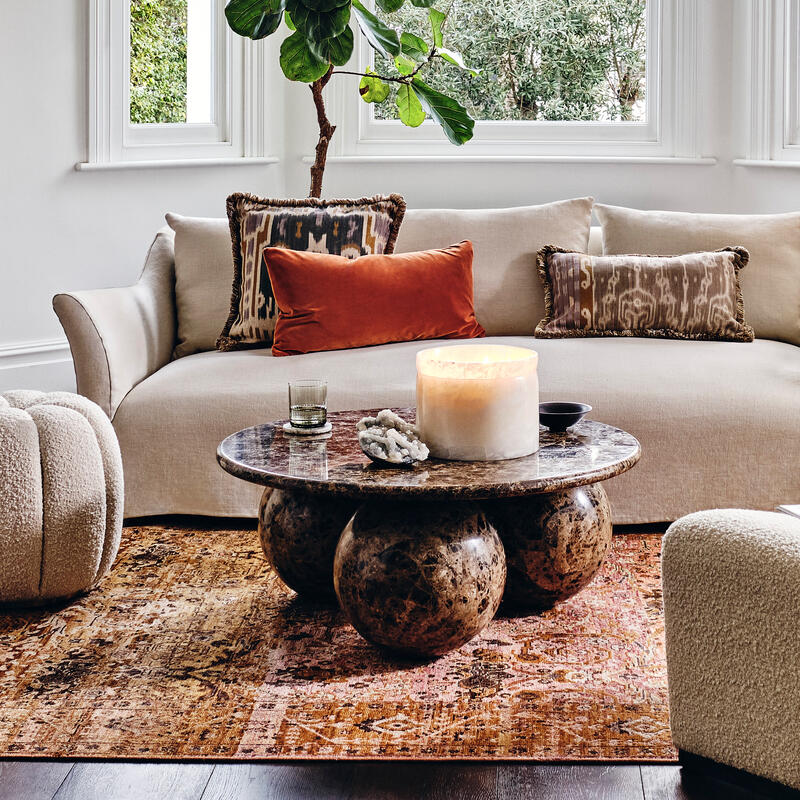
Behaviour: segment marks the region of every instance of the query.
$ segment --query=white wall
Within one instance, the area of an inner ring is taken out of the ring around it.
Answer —
[[[125,285],[136,281],[148,246],[168,210],[188,215],[225,216],[225,197],[233,191],[283,195],[284,191],[282,166],[252,166],[77,172],[73,165],[86,159],[88,0],[0,0],[0,267],[0,391],[11,388],[70,388],[74,385],[68,351],[62,343],[62,331],[51,306],[51,297],[59,291]],[[40,366],[23,366],[54,361]]]
[[[51,295],[60,290],[121,285],[135,281],[148,244],[167,210],[196,215],[223,216],[225,196],[236,189],[263,194],[307,194],[308,167],[299,160],[313,151],[311,103],[306,86],[291,86],[287,95],[287,121],[276,125],[277,142],[286,141],[283,166],[190,168],[86,173],[74,172],[73,165],[86,157],[86,92],[87,0],[3,0],[0,34],[0,103],[0,150],[3,154],[0,187],[0,389],[26,385],[67,387],[71,380],[68,361],[27,369],[19,364],[67,357],[63,350],[31,355],[19,347],[24,343],[58,340],[62,333],[50,306]],[[741,13],[751,0],[700,0],[710,18],[704,43],[704,69],[714,90],[707,96],[703,154],[719,159],[715,166],[588,164],[329,164],[324,191],[327,196],[355,196],[394,191],[404,194],[410,206],[479,207],[535,203],[588,194],[603,202],[640,207],[714,211],[771,212],[800,209],[800,170],[737,167],[730,162],[743,154],[743,118]],[[734,25],[734,7],[741,16]]]

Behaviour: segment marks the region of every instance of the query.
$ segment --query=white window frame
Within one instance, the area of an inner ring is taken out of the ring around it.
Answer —
[[[212,0],[214,15],[213,115],[214,123],[134,124],[129,122],[130,60],[130,0],[90,0],[89,71],[89,129],[87,161],[77,165],[77,169],[88,169],[204,163],[228,164],[260,162],[275,163],[277,159],[266,156],[270,142],[266,123],[266,91],[268,83],[268,48],[262,43],[243,39],[230,30],[224,18],[224,0]]]
[[[733,162],[745,166],[800,167],[800,0],[750,0],[745,27],[748,36],[745,84],[748,92],[747,100],[748,125],[745,157]]]
[[[785,65],[784,118],[784,147],[790,150],[793,158],[800,158],[800,0],[786,0],[786,33],[784,40],[786,51]]]
[[[360,101],[351,76],[335,76],[329,87],[332,107],[338,127],[332,150],[333,158],[429,157],[461,159],[480,158],[521,158],[530,157],[676,159],[714,163],[712,159],[703,159],[699,150],[704,71],[700,67],[703,15],[696,0],[648,0],[647,55],[648,86],[646,122],[476,122],[474,139],[458,149],[448,143],[435,123],[427,121],[418,129],[409,129],[397,121],[375,121],[371,106]],[[357,37],[356,62],[362,69],[370,64],[371,50],[363,37]]]

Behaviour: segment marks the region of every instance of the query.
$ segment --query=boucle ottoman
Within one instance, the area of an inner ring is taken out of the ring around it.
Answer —
[[[110,569],[118,550],[122,528],[123,482],[120,451],[112,425],[99,406],[80,396],[64,392],[17,391],[0,395],[0,603],[37,603],[70,597],[90,588]]]
[[[800,789],[800,520],[784,514],[738,510],[720,510],[690,514],[671,525],[663,541],[663,579],[670,709],[673,741],[681,749]]]

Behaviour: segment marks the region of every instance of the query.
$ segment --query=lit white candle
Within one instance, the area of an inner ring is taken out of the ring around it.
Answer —
[[[432,348],[417,353],[417,422],[421,439],[427,444],[432,456],[455,460],[499,460],[526,456],[539,449],[538,372],[538,353],[527,348],[499,345],[461,345]]]

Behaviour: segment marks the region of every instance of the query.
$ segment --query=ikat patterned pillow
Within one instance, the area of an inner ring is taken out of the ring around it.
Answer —
[[[230,314],[216,344],[219,351],[271,346],[279,312],[263,257],[264,250],[269,247],[281,247],[293,250],[340,255],[351,258],[392,253],[406,207],[403,198],[396,194],[355,200],[268,200],[237,192],[227,198],[227,210],[231,233],[234,267]]]
[[[739,272],[748,263],[749,251],[740,247],[730,247],[715,251],[673,256],[627,255],[593,256],[548,245],[537,254],[537,262],[545,293],[545,316],[534,330],[537,338],[553,338],[587,336],[632,336],[749,342],[754,338],[753,329],[745,323],[743,298],[739,282]]]

